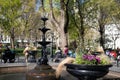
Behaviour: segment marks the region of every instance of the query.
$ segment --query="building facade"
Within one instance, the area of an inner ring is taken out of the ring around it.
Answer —
[[[118,46],[120,49],[120,31],[119,27],[120,29],[120,24],[109,24],[105,26],[105,37],[107,41],[106,42],[105,46],[108,48],[116,49]]]

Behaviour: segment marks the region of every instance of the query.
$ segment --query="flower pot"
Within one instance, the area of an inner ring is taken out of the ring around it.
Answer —
[[[65,64],[66,68],[67,71],[71,74],[76,77],[80,80],[97,80],[95,79],[100,78],[106,75],[109,71],[109,67],[112,67],[112,65],[86,65],[72,64]]]

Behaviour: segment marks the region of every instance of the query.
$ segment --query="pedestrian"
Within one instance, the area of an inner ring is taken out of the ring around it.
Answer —
[[[23,52],[23,53],[25,57],[25,61],[28,62],[29,53],[30,49],[29,43],[27,43],[25,48]]]
[[[68,52],[68,56],[71,57],[75,58],[76,54],[74,50],[73,49],[69,49]]]
[[[120,55],[120,48],[118,46],[116,51],[117,55],[117,60],[116,58],[117,62],[117,67],[119,67]]]
[[[110,51],[111,50],[107,49],[106,48],[105,53],[110,59],[111,55],[110,57]]]
[[[120,48],[118,46],[116,52],[117,53],[117,57],[119,57],[120,55]]]
[[[2,58],[4,61],[5,64],[9,59],[10,64],[12,62],[14,62],[15,58],[14,60],[15,56],[15,55],[14,53],[13,55],[11,50],[8,46],[7,44],[5,47],[5,49],[3,53]]]
[[[67,57],[68,53],[68,48],[67,44],[64,48],[64,54],[63,52],[64,57]]]
[[[55,52],[55,55],[53,61],[55,62],[59,62],[61,60],[59,58],[63,57],[62,56],[62,51],[60,47],[59,46]]]
[[[68,54],[66,54],[70,57],[72,57],[73,52],[72,51],[70,48],[68,51]]]

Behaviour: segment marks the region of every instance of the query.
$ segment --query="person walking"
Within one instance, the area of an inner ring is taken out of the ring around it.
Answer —
[[[23,52],[23,53],[25,56],[25,61],[28,62],[29,52],[30,48],[28,43],[27,43],[25,48]]]

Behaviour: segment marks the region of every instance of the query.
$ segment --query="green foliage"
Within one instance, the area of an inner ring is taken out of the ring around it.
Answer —
[[[74,62],[76,64],[83,64],[84,62],[84,60],[82,60],[82,54],[77,54]]]
[[[53,11],[55,14],[53,15],[58,16],[60,15],[60,0],[52,0]],[[49,1],[51,0],[44,0],[44,4],[45,2],[44,7],[46,12],[49,13],[51,11],[50,6],[50,2]]]
[[[94,40],[94,36],[92,37],[85,37],[85,35],[91,33],[89,32],[92,27],[95,31],[96,28],[96,32],[99,28],[99,25],[105,25],[111,23],[115,22],[113,23],[117,24],[115,23],[119,21],[116,21],[117,19],[120,20],[119,16],[120,10],[120,6],[118,5],[120,5],[117,1],[116,3],[116,0],[84,0],[84,2],[79,2],[83,0],[72,0],[71,2],[70,0],[69,12],[70,18],[69,16],[70,21],[68,29],[69,33],[70,39],[76,39],[74,40],[82,39],[78,37],[82,35],[78,35],[84,30],[81,30],[81,23],[82,24],[82,26],[83,26],[85,31],[84,32],[83,37],[84,35],[85,43],[88,40],[94,41],[93,38]],[[83,23],[82,23],[81,22],[81,20],[83,17]],[[79,40],[81,44],[81,42],[83,41]],[[102,11],[102,12],[100,11],[101,9]],[[80,13],[81,15],[79,15]],[[81,17],[82,15],[82,18]],[[98,38],[99,40],[99,37]],[[90,39],[87,39],[88,38]]]
[[[21,11],[21,4],[22,6],[21,0],[11,0],[13,1],[9,0],[0,0],[0,9],[1,7],[0,12],[0,23],[1,27],[5,32],[9,34],[9,33],[11,29],[11,28],[19,26],[18,25],[19,20],[18,22],[18,20],[21,14],[20,9]]]
[[[74,27],[74,23],[72,24],[71,22],[71,27],[70,25],[68,29],[69,35],[69,37],[72,41],[72,39],[76,40],[78,36],[78,32],[75,26]]]

